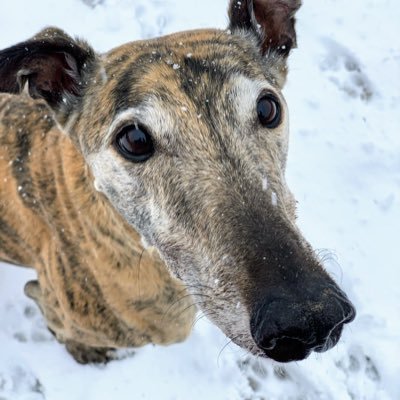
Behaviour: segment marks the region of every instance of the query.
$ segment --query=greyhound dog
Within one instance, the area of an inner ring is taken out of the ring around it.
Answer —
[[[79,363],[108,361],[113,348],[141,346],[148,343],[167,344],[184,340],[190,332],[196,307],[200,308],[231,340],[253,354],[284,362],[304,359],[313,351],[322,352],[337,344],[344,324],[354,320],[354,307],[325,270],[296,225],[295,201],[284,180],[288,141],[288,109],[281,92],[286,79],[288,54],[296,46],[295,15],[301,0],[232,0],[229,5],[229,25],[227,30],[212,29],[188,31],[146,41],[131,42],[99,55],[85,41],[74,39],[59,29],[48,27],[30,39],[0,52],[0,260],[35,268],[38,280],[26,283],[25,293],[37,302],[51,331]]]

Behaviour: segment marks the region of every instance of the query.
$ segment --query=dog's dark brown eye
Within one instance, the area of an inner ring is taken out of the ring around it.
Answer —
[[[115,145],[120,154],[127,159],[134,162],[143,162],[150,158],[154,152],[154,145],[151,136],[145,128],[139,125],[130,125],[123,128],[116,137],[115,141]]]
[[[281,120],[281,111],[280,104],[276,98],[273,95],[269,94],[262,97],[258,100],[257,107],[257,114],[260,122],[263,126],[271,129],[275,128],[280,124]]]

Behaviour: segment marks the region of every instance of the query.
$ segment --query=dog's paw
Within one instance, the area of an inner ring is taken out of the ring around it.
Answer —
[[[77,362],[81,364],[98,363],[106,363],[117,358],[115,349],[110,348],[92,347],[73,341],[67,340],[65,344],[67,350]]]

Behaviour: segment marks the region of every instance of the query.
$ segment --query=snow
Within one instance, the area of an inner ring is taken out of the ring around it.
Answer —
[[[79,366],[48,332],[38,310],[22,291],[24,283],[35,276],[34,271],[0,264],[0,399],[15,400],[114,399],[219,399],[281,399],[400,400],[400,265],[397,254],[400,234],[400,66],[399,24],[400,6],[396,0],[327,0],[323,2],[306,0],[298,15],[298,50],[292,52],[289,77],[285,92],[291,115],[291,135],[287,174],[289,184],[299,202],[299,224],[305,235],[320,252],[327,268],[353,300],[358,312],[357,319],[346,328],[339,344],[327,353],[314,355],[302,362],[282,366],[267,360],[256,360],[234,345],[216,328],[200,315],[190,339],[183,343],[167,347],[146,346],[133,352],[121,353],[121,358],[104,366]],[[56,25],[75,35],[87,38],[100,52],[124,42],[187,29],[213,26],[225,28],[227,1],[149,0],[65,0],[55,4],[52,0],[15,1],[2,3],[0,10],[0,49],[29,37],[46,25]]]
[[[278,202],[277,195],[275,192],[272,192],[271,195],[271,203],[273,206],[277,206]]]

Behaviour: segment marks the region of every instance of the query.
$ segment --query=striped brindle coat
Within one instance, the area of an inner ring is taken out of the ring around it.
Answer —
[[[351,303],[326,273],[295,224],[295,202],[284,181],[288,132],[288,111],[281,92],[286,76],[286,59],[295,43],[294,16],[300,0],[233,0],[229,7],[229,30],[201,30],[184,32],[152,40],[128,43],[100,56],[84,41],[73,39],[57,28],[48,28],[29,40],[0,52],[0,213],[0,260],[37,269],[38,280],[26,283],[25,293],[38,303],[50,329],[79,362],[107,360],[111,348],[140,346],[148,343],[167,344],[184,340],[191,330],[196,305],[236,343],[254,353],[283,361],[304,359],[312,350],[325,351],[338,341],[343,325],[355,316]]]

